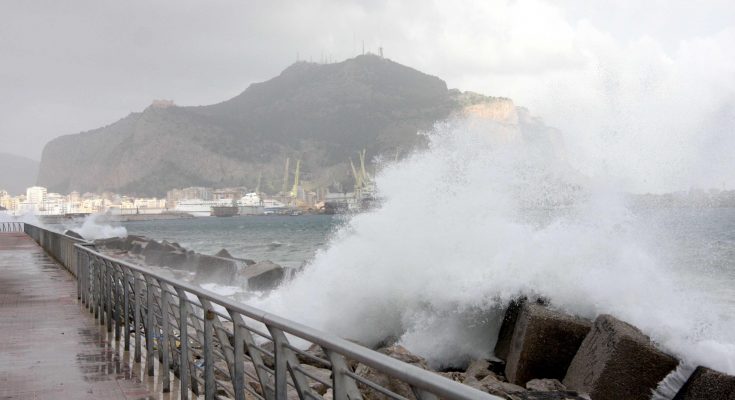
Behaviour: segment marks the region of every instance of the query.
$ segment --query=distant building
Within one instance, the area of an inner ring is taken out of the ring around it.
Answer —
[[[154,108],[158,108],[163,109],[176,106],[173,100],[161,99],[156,99],[152,101],[151,107]]]
[[[173,208],[178,201],[185,200],[213,200],[213,192],[212,188],[202,187],[189,187],[182,189],[174,189],[167,192],[166,203],[169,208]]]
[[[26,193],[26,202],[33,204],[42,204],[46,201],[47,193],[47,188],[38,186],[35,186],[27,188]]]

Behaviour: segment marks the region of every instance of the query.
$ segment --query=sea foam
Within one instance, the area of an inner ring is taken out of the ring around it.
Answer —
[[[720,304],[709,304],[702,292],[678,281],[656,250],[657,235],[631,213],[623,196],[608,179],[581,176],[568,166],[559,150],[550,148],[543,139],[488,120],[462,117],[440,124],[428,135],[429,147],[383,169],[376,178],[383,204],[376,210],[354,216],[336,231],[333,238],[300,275],[267,297],[254,301],[256,305],[306,324],[372,345],[392,338],[436,365],[460,365],[475,357],[491,357],[504,306],[518,296],[543,296],[554,308],[589,318],[606,312],[637,326],[668,351],[688,361],[735,374],[734,322]]]

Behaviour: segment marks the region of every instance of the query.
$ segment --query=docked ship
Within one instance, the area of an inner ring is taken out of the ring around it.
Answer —
[[[189,200],[181,200],[177,202],[174,210],[178,212],[188,213],[196,217],[208,217],[213,215],[213,207],[232,207],[232,200],[229,199],[215,200],[187,199]]]
[[[227,206],[212,206],[211,210],[211,215],[217,217],[230,217],[238,215],[239,211],[239,207],[236,205],[231,205]]]

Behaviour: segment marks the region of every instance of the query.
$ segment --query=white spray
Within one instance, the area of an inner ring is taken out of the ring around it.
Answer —
[[[735,373],[734,323],[718,305],[702,305],[705,297],[671,278],[670,270],[649,249],[657,238],[642,227],[626,207],[622,196],[605,183],[578,175],[547,144],[543,137],[526,135],[517,129],[483,119],[457,119],[438,127],[429,136],[429,148],[383,170],[376,180],[384,202],[378,210],[351,218],[299,277],[259,302],[259,306],[319,328],[372,345],[391,337],[436,365],[461,364],[472,358],[491,356],[503,307],[513,298],[523,295],[548,297],[553,307],[588,318],[607,312],[637,326],[677,357]]]
[[[78,233],[87,240],[91,240],[114,237],[127,237],[127,229],[122,226],[114,226],[105,221],[105,216],[102,214],[92,214],[84,218],[81,225],[77,222],[70,223],[65,225],[65,228],[72,230]]]

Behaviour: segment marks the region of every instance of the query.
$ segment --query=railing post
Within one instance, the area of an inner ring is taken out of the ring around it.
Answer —
[[[170,352],[169,343],[169,315],[169,294],[165,284],[159,280],[159,285],[161,292],[160,301],[162,333],[162,337],[159,343],[159,347],[163,350],[161,374],[163,379],[163,392],[166,393],[170,392],[170,361],[169,356]]]
[[[276,392],[275,396],[277,400],[287,400],[287,376],[289,369],[296,390],[300,399],[305,399],[306,393],[310,391],[303,373],[295,369],[300,365],[297,357],[291,349],[287,347],[288,341],[283,331],[270,325],[266,325],[270,333],[274,343],[275,384]]]
[[[141,344],[141,299],[142,295],[141,286],[141,281],[136,272],[132,272],[134,283],[134,290],[133,294],[134,298],[134,324],[135,338],[134,361],[140,364],[142,355]]]
[[[176,287],[176,291],[178,295],[179,303],[179,333],[180,337],[179,364],[180,395],[182,400],[186,400],[188,399],[190,364],[189,365],[188,334],[188,310],[186,293],[181,287]]]
[[[112,326],[113,320],[113,293],[112,289],[113,277],[113,268],[110,262],[105,261],[105,288],[106,310],[106,320],[107,324],[106,328],[107,332],[112,332],[113,324]]]
[[[228,310],[231,316],[233,323],[233,337],[234,341],[233,346],[233,353],[234,355],[232,376],[231,377],[236,400],[245,400],[244,379],[244,331],[244,327],[240,324],[242,318],[236,313],[231,310]],[[267,390],[265,386],[261,386],[263,389],[263,394],[265,394]],[[258,367],[254,364],[257,369]]]
[[[114,305],[113,303],[115,330],[115,339],[118,343],[121,339],[122,319],[122,296],[120,283],[122,282],[119,266],[114,263],[111,263],[112,271],[113,287],[113,291]]]
[[[72,248],[71,250],[74,255],[75,261],[77,268],[76,278],[77,282],[77,296],[78,300],[82,301],[82,275],[80,272],[81,256],[81,252],[77,251],[76,247],[72,243]]]
[[[214,400],[216,389],[216,383],[214,377],[213,341],[213,321],[215,317],[214,311],[208,308],[203,308],[204,314],[204,342],[202,344],[204,355],[205,371],[204,375],[205,385],[205,400]]]
[[[126,267],[121,267],[123,287],[123,311],[124,347],[124,351],[130,351],[130,313],[131,309],[130,304],[130,290],[129,283],[130,285],[129,275]]]
[[[154,376],[154,335],[155,315],[154,306],[155,308],[154,295],[151,280],[147,275],[145,277],[147,300],[146,325],[145,324],[146,342],[146,361],[145,365],[148,376]]]
[[[328,357],[332,367],[332,380],[333,400],[358,400],[363,398],[354,380],[349,377],[345,372],[349,370],[349,368],[343,356],[335,352],[323,347],[324,352]]]
[[[230,313],[235,329],[240,328],[240,333],[244,342],[247,352],[253,364],[263,392],[263,396],[268,400],[274,400],[274,392],[268,388],[271,386],[270,374],[266,371],[266,367],[259,349],[256,344],[251,332],[247,330],[247,326],[242,316],[236,312],[230,311]],[[237,341],[237,329],[235,333]]]

